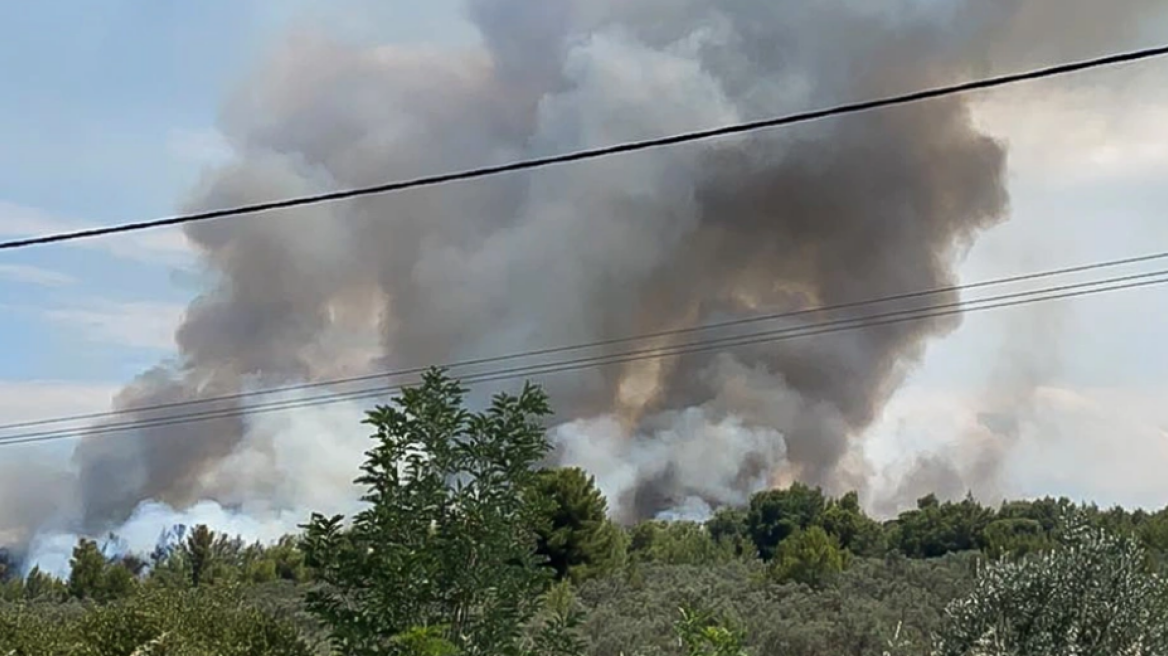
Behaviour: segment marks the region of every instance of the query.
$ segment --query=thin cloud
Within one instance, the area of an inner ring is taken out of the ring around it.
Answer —
[[[77,279],[67,274],[57,271],[29,265],[11,264],[0,264],[0,279],[20,283],[50,287],[59,287],[68,286],[76,283]]]

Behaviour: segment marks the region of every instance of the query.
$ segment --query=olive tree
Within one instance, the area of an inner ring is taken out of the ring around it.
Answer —
[[[997,561],[984,567],[972,592],[949,606],[943,630],[939,633],[936,651],[939,656],[1060,656],[1074,654],[1125,656],[1168,654],[1168,589],[1162,577],[1148,569],[1148,555],[1134,539],[1091,526],[1083,517],[1071,517],[1057,548],[1021,559]]]

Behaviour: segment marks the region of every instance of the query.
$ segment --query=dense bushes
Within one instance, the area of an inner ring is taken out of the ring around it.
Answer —
[[[0,653],[18,656],[124,656],[131,654],[146,654],[196,656],[307,656],[313,652],[293,625],[246,602],[239,592],[225,587],[184,590],[150,588],[113,603],[90,605],[83,608],[75,606],[15,605],[0,613]]]
[[[995,510],[968,500],[945,504],[928,499],[886,526],[871,520],[845,500],[817,499],[814,489],[795,489],[796,503],[783,497],[788,491],[769,491],[752,516],[748,509],[725,509],[707,523],[649,521],[621,530],[596,517],[597,498],[590,481],[577,472],[540,479],[559,482],[554,495],[563,506],[545,516],[536,549],[552,557],[551,574],[575,582],[575,603],[583,613],[580,631],[587,653],[597,656],[678,654],[678,607],[708,610],[740,630],[749,653],[793,655],[884,654],[895,635],[901,654],[928,654],[931,637],[946,629],[945,604],[975,592],[988,600],[985,584],[975,589],[977,565],[993,559],[1040,564],[1042,554],[1054,554],[1067,535],[1055,509],[1064,514],[1072,506],[1056,500],[1009,503]],[[271,546],[249,545],[198,527],[138,575],[125,578],[137,565],[103,557],[93,543],[79,543],[68,582],[35,571],[23,580],[11,576],[2,588],[7,603],[0,612],[0,654],[130,654],[126,650],[165,636],[155,648],[157,653],[196,653],[230,643],[238,654],[293,653],[324,642],[321,623],[304,611],[303,594],[317,584],[296,539],[289,538]],[[1160,554],[1165,514],[1105,513],[1089,507],[1080,510],[1085,522],[1128,536],[1129,545]],[[753,535],[772,542],[777,533],[785,536],[771,547],[772,559],[763,561]],[[764,509],[795,505],[795,519]],[[265,644],[285,644],[284,651],[263,651]],[[964,619],[965,625],[985,628],[983,620]],[[68,651],[82,643],[90,651]]]
[[[779,584],[768,577],[765,565],[757,562],[734,562],[718,565],[692,566],[649,565],[642,568],[638,577],[611,577],[586,583],[578,593],[589,612],[585,628],[592,655],[611,656],[638,651],[644,655],[673,653],[671,621],[678,606],[704,608],[725,616],[731,624],[743,627],[747,644],[758,654],[833,655],[840,654],[880,654],[900,625],[914,647],[924,647],[928,635],[940,626],[944,604],[969,590],[973,581],[972,553],[927,561],[897,558],[857,560],[830,585],[817,590],[798,583]]]

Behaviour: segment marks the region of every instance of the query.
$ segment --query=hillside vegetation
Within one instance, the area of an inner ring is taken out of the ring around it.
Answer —
[[[1168,546],[1168,510],[1152,513],[1075,505],[1064,499],[1016,501],[989,508],[972,499],[944,503],[930,495],[892,522],[878,522],[865,514],[854,493],[835,499],[804,485],[757,493],[744,508],[722,508],[706,523],[650,521],[623,528],[607,520],[607,503],[589,476],[578,469],[537,469],[550,449],[541,424],[551,410],[541,389],[529,386],[516,396],[501,396],[482,414],[465,411],[461,386],[435,370],[417,387],[368,415],[372,446],[357,479],[366,491],[367,509],[351,518],[314,516],[299,534],[272,545],[249,544],[200,525],[179,531],[177,539],[150,554],[109,555],[103,544],[83,539],[74,549],[69,577],[62,581],[35,569],[21,577],[15,562],[0,563],[0,656],[260,655],[432,655],[758,656],[1168,654],[1168,588],[1159,574]]]

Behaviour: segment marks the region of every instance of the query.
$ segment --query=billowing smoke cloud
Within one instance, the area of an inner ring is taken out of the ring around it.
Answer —
[[[207,264],[208,289],[190,308],[177,337],[182,357],[141,377],[117,399],[120,407],[171,403],[278,385],[674,329],[747,314],[842,302],[954,283],[954,262],[978,234],[1006,218],[1005,147],[972,126],[967,98],[954,98],[836,121],[455,185],[309,207],[268,216],[191,225],[186,233]],[[1044,43],[1044,56],[1079,56],[1117,45],[1152,3],[1109,3],[1104,23],[1117,25],[1107,41],[1063,38],[1062,30],[1095,0],[1000,2],[810,2],[749,0],[475,0],[468,8],[483,37],[481,46],[453,49],[350,47],[319,34],[299,33],[261,65],[225,106],[221,124],[236,159],[208,177],[188,202],[189,209],[215,208],[361,185],[639,139],[941,84],[1025,59],[1029,44]],[[554,432],[561,458],[590,465],[626,518],[737,501],[755,489],[798,478],[836,490],[864,486],[867,474],[852,456],[853,445],[920,357],[927,340],[953,329],[958,320],[945,318],[547,377],[561,427]],[[183,510],[208,499],[242,511],[262,501],[264,514],[315,507],[330,481],[298,487],[289,477],[313,475],[302,466],[361,448],[340,440],[358,424],[348,418],[305,429],[291,426],[260,447],[252,420],[236,417],[86,439],[77,452],[85,529],[99,530],[125,521],[146,500]]]

